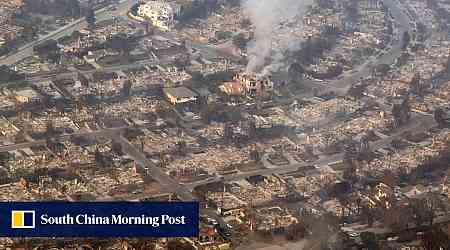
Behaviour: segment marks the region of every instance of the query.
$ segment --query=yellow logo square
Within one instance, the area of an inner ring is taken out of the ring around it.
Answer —
[[[35,228],[35,211],[32,210],[26,211],[13,210],[11,213],[11,228],[16,229],[20,229]]]

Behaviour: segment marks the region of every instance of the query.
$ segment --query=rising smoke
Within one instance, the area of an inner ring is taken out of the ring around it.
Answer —
[[[283,64],[284,55],[289,51],[297,49],[300,43],[299,38],[292,35],[289,28],[283,27],[282,23],[297,20],[300,25],[307,6],[311,4],[313,0],[242,0],[242,6],[244,13],[250,20],[254,27],[254,39],[248,43],[247,52],[249,60],[246,71],[264,75],[269,72],[280,68]]]

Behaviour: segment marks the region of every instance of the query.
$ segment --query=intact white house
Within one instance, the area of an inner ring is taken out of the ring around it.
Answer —
[[[139,6],[138,11],[138,15],[143,18],[149,19],[155,27],[165,31],[169,31],[174,23],[174,17],[180,13],[180,6],[177,4],[172,2],[158,1],[150,1],[146,3]]]

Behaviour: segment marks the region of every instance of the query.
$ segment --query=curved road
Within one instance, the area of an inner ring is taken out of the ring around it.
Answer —
[[[411,21],[406,13],[402,9],[399,2],[395,0],[384,0],[383,3],[390,11],[394,19],[394,24],[397,28],[396,37],[392,37],[391,47],[382,55],[374,59],[373,56],[363,64],[354,70],[354,73],[346,74],[344,72],[344,77],[341,79],[331,81],[327,84],[315,81],[307,81],[306,84],[312,87],[318,87],[319,93],[323,93],[331,91],[344,96],[353,83],[357,83],[360,79],[370,75],[374,66],[381,64],[389,64],[395,63],[395,60],[402,54],[401,41],[402,35],[405,31],[412,32]]]
[[[345,76],[341,79],[335,80],[327,84],[308,80],[307,84],[313,87],[319,87],[319,92],[327,92],[332,91],[343,96],[353,84],[358,82],[362,78],[371,74],[373,67],[379,64],[392,64],[402,54],[401,43],[401,36],[406,31],[411,32],[412,30],[409,17],[403,11],[401,6],[397,6],[401,3],[392,0],[384,0],[384,4],[389,8],[397,26],[397,37],[393,38],[390,49],[375,60],[369,60],[358,68],[356,72]],[[185,187],[191,190],[196,187],[221,180],[230,181],[234,181],[246,178],[255,175],[260,175],[281,174],[295,171],[300,167],[308,165],[315,165],[322,166],[342,159],[343,154],[336,154],[318,160],[312,163],[299,163],[281,167],[258,170],[236,174],[224,177],[220,177],[186,184]],[[399,137],[405,130],[423,131],[432,127],[435,125],[433,118],[428,116],[415,115],[416,123],[403,127],[396,133],[386,138],[373,143],[370,147],[377,149],[385,147],[389,145],[393,138]]]

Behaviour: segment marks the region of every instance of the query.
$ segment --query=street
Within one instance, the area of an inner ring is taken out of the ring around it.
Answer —
[[[275,166],[271,168],[262,169],[234,174],[227,176],[219,176],[212,180],[206,180],[190,183],[183,185],[192,191],[195,187],[222,180],[226,182],[229,181],[238,181],[252,176],[259,175],[284,174],[296,171],[301,167],[309,166],[313,165],[319,168],[335,162],[341,161],[344,155],[343,152],[329,156],[322,157],[314,162],[304,163],[298,163],[282,166]],[[416,133],[424,132],[433,127],[437,125],[436,124],[433,118],[429,116],[422,116],[416,115],[416,122],[412,122],[405,126],[398,129],[396,132],[389,136],[369,144],[372,151],[390,146],[392,139],[401,138],[405,131],[412,131]]]
[[[99,136],[104,136],[117,141],[121,144],[126,154],[130,155],[139,165],[144,171],[148,171],[153,178],[161,183],[164,189],[177,194],[180,199],[186,201],[193,200],[194,197],[191,192],[195,187],[220,180],[229,181],[234,181],[257,175],[283,174],[295,171],[300,167],[308,165],[324,166],[330,163],[342,160],[343,153],[323,157],[312,163],[301,163],[291,164],[287,166],[271,168],[246,172],[228,176],[218,177],[216,179],[197,182],[183,185],[174,180],[164,172],[165,171],[147,159],[143,153],[138,150],[128,141],[122,136],[117,135],[125,128],[118,128],[116,129],[102,129],[98,131],[86,132],[81,132],[74,135]],[[348,89],[362,77],[366,76],[371,73],[372,69],[375,65],[383,63],[390,64],[402,53],[401,48],[400,37],[397,37],[389,50],[375,61],[369,61],[364,64],[355,72],[337,80],[332,81],[328,84],[325,84],[313,81],[306,81],[306,84],[310,84],[313,86],[320,86],[319,90],[323,92],[332,90],[339,94],[345,94]],[[83,17],[52,33],[24,46],[15,54],[0,60],[0,64],[13,64],[32,54],[32,50],[33,46],[49,39],[56,39],[69,34],[75,30],[85,27],[86,23]],[[393,139],[399,137],[405,130],[423,131],[434,126],[434,122],[430,116],[415,116],[417,120],[401,129],[394,134],[378,141],[370,146],[374,150],[388,146]],[[389,7],[399,26],[399,36],[405,31],[410,31],[411,29],[408,17],[404,13],[394,0],[385,0],[384,3]],[[128,65],[121,65],[105,67],[104,71],[108,72],[133,68],[141,65],[156,64],[163,64],[169,62],[168,59],[157,61],[145,61],[132,63]],[[32,146],[45,144],[45,139],[36,141],[12,145],[0,146],[0,152],[15,150]],[[123,15],[137,1],[132,0],[121,3],[113,15]],[[50,79],[59,78],[72,77],[79,73],[94,73],[96,70],[63,73],[58,75],[45,76]],[[110,17],[111,14],[104,8],[96,12],[97,16],[97,20]],[[196,48],[214,52],[214,50],[209,46],[190,44],[189,46]],[[28,78],[27,81],[32,81],[41,80],[46,77],[37,77],[33,78]],[[63,139],[67,138],[71,135],[65,135],[60,137]]]

